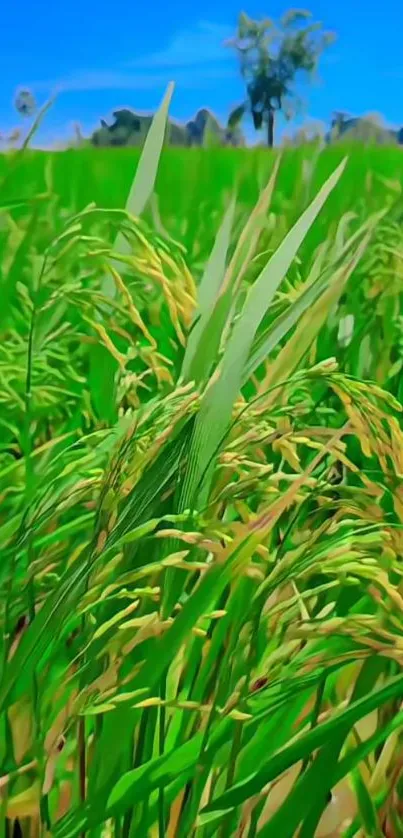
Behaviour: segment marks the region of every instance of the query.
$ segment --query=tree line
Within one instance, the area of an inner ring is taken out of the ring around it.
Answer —
[[[168,141],[176,145],[202,145],[209,136],[211,141],[238,146],[244,144],[242,126],[246,115],[250,116],[256,131],[263,131],[267,146],[272,147],[274,143],[276,118],[280,114],[289,121],[303,111],[303,102],[299,94],[300,87],[313,79],[324,51],[335,41],[335,34],[325,30],[320,22],[313,20],[311,13],[305,10],[289,10],[277,22],[271,18],[256,21],[243,12],[239,16],[236,34],[224,46],[236,51],[241,75],[245,85],[245,98],[231,112],[226,126],[222,128],[207,109],[201,109],[194,119],[182,126],[170,121]],[[114,112],[115,121],[111,126],[101,119],[101,128],[94,132],[90,141],[95,145],[122,145],[139,144],[147,131],[152,117],[139,116],[128,110]],[[354,120],[343,114],[336,114],[327,138],[331,141],[348,132],[353,139],[403,143],[403,132],[394,132],[384,128],[377,119],[370,117]],[[17,111],[23,116],[30,116],[35,112],[36,104],[31,92],[27,90],[20,90],[15,101]]]

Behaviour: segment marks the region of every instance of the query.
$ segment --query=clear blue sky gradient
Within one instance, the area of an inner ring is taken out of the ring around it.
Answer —
[[[243,91],[235,56],[221,44],[235,31],[238,14],[243,7],[239,0],[208,0],[194,5],[187,0],[174,0],[138,3],[134,0],[70,0],[66,3],[43,0],[12,0],[2,8],[3,35],[0,56],[0,130],[10,130],[20,123],[13,110],[13,93],[18,86],[30,86],[41,104],[55,89],[60,92],[41,132],[42,142],[46,144],[71,132],[73,122],[78,120],[87,133],[114,109],[124,107],[149,111],[157,107],[168,81],[173,80],[177,83],[170,114],[180,120],[191,118],[199,107],[207,106],[224,120],[233,106],[242,99]],[[369,112],[382,113],[389,124],[403,125],[403,0],[311,0],[306,6],[326,27],[337,32],[337,41],[328,51],[320,66],[319,79],[307,92],[307,117],[328,123],[334,110],[343,110],[357,115]],[[250,0],[243,9],[252,17],[278,17],[295,2]]]

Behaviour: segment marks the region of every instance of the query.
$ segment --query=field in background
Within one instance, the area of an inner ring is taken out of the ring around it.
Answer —
[[[357,229],[372,214],[390,208],[386,221],[387,231],[382,226],[369,247],[370,274],[365,280],[350,281],[348,298],[342,309],[345,316],[354,315],[356,341],[342,360],[345,370],[358,375],[370,374],[382,384],[389,379],[391,366],[400,358],[401,306],[400,277],[395,283],[390,275],[401,270],[400,257],[392,252],[400,238],[400,224],[403,214],[400,198],[403,181],[403,156],[401,148],[351,144],[319,151],[313,146],[281,152],[281,163],[271,204],[270,245],[275,247],[330,174],[347,154],[348,160],[342,183],[329,197],[317,220],[302,244],[299,256],[306,269],[320,243],[334,236],[340,220],[345,217],[351,230]],[[267,181],[277,155],[265,149],[198,149],[184,150],[168,148],[162,152],[152,206],[143,216],[155,229],[171,237],[185,248],[186,261],[196,280],[201,276],[230,196],[235,193],[237,202],[234,230],[239,230]],[[7,173],[12,158],[0,157],[0,177],[6,176],[2,194],[5,206],[8,198],[49,192],[55,200],[54,231],[58,230],[58,216],[81,211],[91,202],[104,209],[124,208],[140,155],[140,149],[84,149],[59,152],[26,152],[7,183]],[[369,366],[357,361],[357,339],[361,344],[366,333],[373,339],[372,359]],[[403,397],[403,384],[399,375],[389,386]],[[371,297],[374,284],[377,301],[375,308]],[[380,280],[383,292],[379,298],[376,289]],[[38,215],[46,216],[45,202]]]
[[[193,838],[324,838],[403,835],[402,705],[403,397],[403,157],[401,149],[347,148],[285,150],[276,176],[277,154],[261,149],[162,150],[154,196],[142,211],[153,183],[131,184],[141,155],[136,149],[34,152],[0,157],[0,274],[0,548],[0,827],[4,832],[17,818],[24,837]]]
[[[199,224],[206,233],[205,208],[210,212],[221,212],[224,200],[233,188],[237,188],[239,201],[248,209],[254,204],[262,187],[266,182],[276,153],[265,149],[192,149],[186,150],[167,148],[162,152],[156,186],[160,201],[162,216],[173,232],[181,225],[189,239],[182,243],[189,245],[194,244]],[[124,207],[140,155],[140,149],[128,149],[88,149],[57,152],[27,152],[14,175],[11,188],[13,195],[42,192],[45,187],[45,173],[47,162],[52,161],[54,189],[64,206],[78,211],[91,201],[104,208]],[[382,179],[400,184],[403,176],[403,155],[400,148],[391,148],[355,145],[324,149],[316,163],[310,189],[313,194],[347,153],[350,160],[342,188],[330,198],[321,218],[324,227],[337,215],[341,216],[347,210],[367,211],[381,204],[388,187]],[[317,153],[314,148],[299,148],[294,150],[285,150],[282,154],[283,162],[278,179],[275,199],[277,206],[281,196],[287,202],[298,196],[303,175],[302,161],[316,159]],[[0,176],[6,173],[12,158],[0,155]],[[212,239],[215,233],[210,226],[209,233]],[[2,194],[7,198],[7,186]]]
[[[156,185],[159,215],[167,232],[185,246],[189,261],[202,264],[209,254],[226,204],[235,189],[239,216],[251,210],[268,178],[277,153],[264,149],[193,149],[185,150],[168,148],[162,151]],[[314,147],[284,150],[272,206],[273,213],[286,216],[287,222],[295,220],[305,202],[309,201],[344,157],[348,154],[348,163],[342,186],[331,195],[304,246],[310,252],[328,235],[345,213],[355,212],[359,222],[397,198],[403,181],[403,155],[400,148],[353,145],[326,149],[319,154]],[[3,187],[2,198],[38,194],[49,188],[60,199],[60,207],[71,212],[81,211],[90,201],[103,208],[124,208],[140,155],[140,149],[129,149],[88,149],[57,152],[26,152],[10,182]],[[7,174],[12,158],[2,155],[0,159],[0,178]]]

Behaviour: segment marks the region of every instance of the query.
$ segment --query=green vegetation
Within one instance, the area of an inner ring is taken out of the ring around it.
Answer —
[[[227,145],[240,146],[245,144],[241,130],[238,126],[223,128],[215,117],[207,109],[203,108],[198,111],[194,119],[183,125],[171,121],[167,122],[165,141],[167,145],[184,147],[195,146]],[[95,146],[142,146],[148,133],[152,120],[152,116],[136,114],[124,108],[113,113],[115,121],[112,125],[108,125],[105,121],[101,119],[101,128],[95,131],[91,138],[91,143]]]
[[[59,154],[17,152],[1,157],[0,526],[0,663],[0,822],[5,836],[17,819],[21,835],[201,838],[235,836],[277,838],[402,834],[401,752],[403,679],[401,566],[403,506],[402,365],[402,157],[397,149],[340,149],[301,148],[283,153],[229,149],[164,149],[158,171],[170,90],[150,130],[141,158],[136,150],[73,150]]]
[[[229,44],[235,48],[239,58],[241,73],[246,85],[247,101],[236,108],[230,116],[229,123],[236,125],[243,117],[248,109],[251,113],[255,129],[259,130],[265,125],[267,132],[267,146],[272,147],[274,143],[274,125],[276,112],[280,112],[288,118],[295,114],[298,101],[296,93],[296,86],[301,76],[312,76],[317,67],[320,56],[324,50],[334,39],[332,33],[322,31],[321,23],[312,22],[310,12],[301,10],[290,10],[285,13],[277,24],[270,18],[259,21],[251,19],[244,13],[240,14],[237,35]]]

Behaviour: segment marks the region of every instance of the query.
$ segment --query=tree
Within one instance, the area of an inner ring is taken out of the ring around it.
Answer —
[[[259,130],[266,124],[268,146],[273,147],[275,114],[279,110],[289,119],[295,112],[298,101],[296,87],[301,77],[313,75],[323,50],[334,40],[334,34],[323,31],[321,23],[310,22],[310,12],[299,10],[291,10],[284,15],[276,25],[270,18],[259,21],[253,20],[244,13],[240,14],[237,35],[227,44],[235,49],[239,57],[241,73],[246,84],[247,100],[232,111],[229,121],[230,126],[234,127],[240,122],[247,111],[251,112],[255,129]]]
[[[331,128],[327,138],[329,142],[336,142],[341,141],[366,143],[387,144],[401,143],[403,136],[403,132],[394,130],[386,125],[381,114],[374,113],[370,113],[361,117],[353,117],[349,116],[343,112],[335,112],[331,125]]]
[[[14,104],[17,111],[21,116],[28,117],[32,116],[36,110],[36,103],[35,99],[33,95],[28,89],[23,89],[18,91],[15,97]]]
[[[211,112],[205,108],[201,108],[193,119],[185,124],[179,124],[172,120],[167,120],[166,142],[174,146],[232,145],[243,145],[243,137],[239,127],[229,128],[223,128]],[[115,123],[109,125],[101,119],[101,128],[94,132],[90,141],[94,146],[112,146],[142,145],[146,137],[152,121],[152,115],[138,115],[127,109],[114,112]]]

